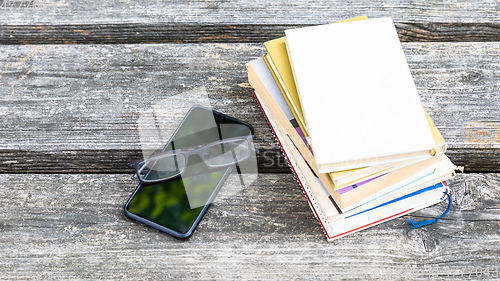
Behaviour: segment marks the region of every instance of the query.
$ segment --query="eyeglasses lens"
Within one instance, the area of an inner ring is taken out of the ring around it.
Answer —
[[[172,155],[151,161],[146,162],[144,167],[140,173],[141,178],[147,181],[151,181],[169,178],[177,176],[182,173],[185,166],[185,159],[184,155],[180,154],[175,154],[177,155]]]
[[[201,154],[207,165],[213,167],[228,165],[236,162],[245,160],[250,153],[250,149],[248,141],[243,139],[244,140],[236,140],[228,141],[220,143],[205,147],[202,151]]]

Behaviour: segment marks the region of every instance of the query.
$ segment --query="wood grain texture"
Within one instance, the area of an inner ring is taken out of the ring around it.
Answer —
[[[257,140],[256,146],[260,149],[259,171],[288,171],[274,138],[251,94],[252,89],[248,83],[244,64],[254,58],[262,56],[265,51],[261,44],[152,44],[148,45],[66,45],[0,46],[0,90],[3,94],[0,98],[0,172],[128,172],[125,164],[142,155],[142,149],[157,149],[163,146],[189,108],[195,104],[205,105],[255,125]],[[403,43],[405,52],[423,103],[450,146],[448,154],[456,164],[465,166],[467,171],[491,172],[499,170],[500,106],[498,73],[500,46],[498,42],[486,43]]]
[[[456,1],[452,4],[440,1],[426,1],[421,3],[405,0],[379,1],[313,1],[296,1],[286,4],[270,0],[248,1],[133,1],[95,1],[57,0],[0,0],[0,44],[90,44],[153,43],[209,43],[262,42],[282,36],[285,29],[303,26],[329,23],[361,15],[366,15],[372,18],[383,17],[394,17],[402,41],[407,42],[444,41],[498,41],[500,25],[498,14],[499,5],[497,1]]]
[[[62,24],[0,25],[0,44],[128,44],[151,43],[239,43],[243,42],[254,43],[263,42],[283,36],[286,29],[308,26],[313,24],[294,25],[270,24],[235,24],[213,23],[208,24],[198,23],[159,23],[151,24],[123,23],[105,24]],[[396,22],[395,24],[402,42],[475,42],[500,41],[500,23],[442,23],[438,22],[428,23]]]
[[[310,24],[327,23],[365,14],[371,17],[391,17],[400,22],[412,22],[427,23],[431,22],[454,23],[486,23],[499,22],[498,14],[499,6],[498,2],[494,0],[472,1],[462,0],[450,2],[434,1],[418,2],[407,0],[371,1],[346,1],[336,0],[332,1],[320,0],[311,1],[307,0],[288,2],[264,0],[246,1],[242,0],[226,1],[199,0],[195,1],[167,0],[150,1],[146,0],[128,1],[92,0],[88,1],[66,0],[34,0],[30,1],[12,0],[1,0],[0,5],[0,24],[70,24],[119,23],[216,23],[239,24]],[[22,2],[32,5],[21,6]]]
[[[244,67],[245,63],[264,54],[263,41],[282,36],[285,29],[333,22],[360,15],[394,18],[401,42],[427,42],[402,44],[423,103],[450,146],[447,153],[456,165],[464,165],[467,172],[500,172],[500,152],[500,58],[500,3],[495,0],[473,1],[412,1],[406,0],[372,1],[310,0],[288,1],[139,0],[135,1],[17,0],[0,0],[0,187],[0,280],[92,280],[254,279],[433,280],[499,280],[500,174],[460,174],[449,182],[453,203],[450,213],[437,223],[417,230],[409,230],[400,218],[330,243],[325,238],[251,94]],[[163,146],[187,110],[194,104],[204,105],[254,124],[257,137],[259,176],[250,186],[241,187],[237,177],[231,176],[191,239],[182,242],[132,222],[123,215],[123,206],[135,187],[126,164],[141,157],[143,153]],[[413,220],[436,218],[446,207],[442,204],[411,214]]]
[[[75,175],[0,174],[0,211],[3,215],[0,224],[0,278],[11,280],[110,279],[252,279],[329,278],[342,279],[455,280],[498,280],[500,210],[498,206],[500,177],[496,174],[461,174],[450,181],[453,203],[450,213],[436,224],[410,231],[404,224],[404,217],[346,237],[331,243],[327,242],[298,185],[290,174],[260,174],[256,182],[235,192],[230,191],[239,185],[238,177],[231,177],[206,215],[192,238],[186,241],[179,241],[132,222],[124,217],[122,208],[136,185],[127,175]],[[417,220],[435,217],[445,209],[443,204],[419,212],[411,217]]]

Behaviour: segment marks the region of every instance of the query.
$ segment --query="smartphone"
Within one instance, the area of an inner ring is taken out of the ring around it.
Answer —
[[[153,184],[139,184],[125,205],[124,210],[125,216],[143,225],[148,226],[179,239],[184,239],[191,236],[225,181],[234,169],[235,166],[214,169],[207,167],[201,158],[196,154],[188,157],[186,167],[181,177]],[[218,140],[235,137],[244,137],[255,134],[253,127],[249,124],[213,110],[198,106],[194,106],[187,114],[163,150],[167,151],[193,147],[211,143]]]

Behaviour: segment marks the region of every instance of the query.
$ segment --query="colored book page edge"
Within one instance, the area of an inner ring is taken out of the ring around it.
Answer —
[[[271,93],[272,87],[266,87],[265,81],[273,81],[265,78],[266,75],[271,75],[269,69],[261,67],[262,65],[262,58],[258,58],[247,63],[246,67],[248,75],[248,80],[250,84],[265,102],[268,109],[273,112],[275,116],[285,129],[297,146],[299,151],[305,158],[308,163],[314,162],[314,157],[307,142],[297,131],[289,121],[284,112],[284,111],[274,97],[275,95],[284,99],[281,93]],[[273,80],[274,85],[277,84]]]
[[[354,185],[358,185],[358,187],[361,181],[365,182],[379,177],[380,175],[385,174],[389,174],[395,172],[399,171],[398,170],[417,163],[423,160],[421,159],[416,159],[418,160],[412,159],[414,160],[403,161],[405,162],[386,164],[390,167],[388,168],[380,171],[369,176],[365,177],[360,180],[357,180],[353,182],[339,186],[334,185],[334,189],[337,191],[346,187]],[[442,152],[439,156],[438,154],[437,157],[443,156]]]
[[[274,122],[269,118],[266,106],[260,98],[258,92],[254,91],[253,90],[253,94],[262,111],[264,116],[270,127],[289,165],[307,200],[308,204],[313,212],[321,227],[327,239],[330,240],[333,235],[331,234],[332,230],[327,221],[327,218],[321,208],[316,198],[317,197],[310,188],[304,176],[298,167],[296,162],[289,156],[290,153],[289,148],[284,145],[281,141],[283,140],[283,136],[275,130],[275,126]],[[331,217],[339,214],[332,210]]]
[[[336,189],[336,191],[341,195],[366,184],[383,176],[385,176],[389,173],[382,173],[382,174],[376,177],[370,178],[364,181],[359,182],[355,184],[343,187],[344,188]]]
[[[360,206],[366,199],[371,197],[378,193],[394,189],[397,187],[401,186],[427,175],[434,170],[437,164],[441,162],[442,157],[435,157],[420,161],[402,168],[383,177],[381,177],[358,188],[352,190],[339,196],[339,199],[335,198],[339,203],[343,211],[348,209],[352,209],[352,206]]]
[[[359,211],[356,209],[351,212],[350,213],[341,215],[344,219],[348,219],[352,217],[358,216],[376,209],[401,201],[414,196],[432,191],[444,186],[443,182],[439,182],[439,183],[420,189],[387,201],[381,204],[376,205],[372,207],[366,208],[363,210],[359,210]]]
[[[427,196],[427,194],[421,194],[411,198],[407,198],[399,202],[379,208],[361,215],[341,220],[333,224],[330,224],[332,228],[336,229],[340,234],[332,237],[333,239],[357,232],[359,231],[402,216],[431,206],[439,203],[445,200],[444,192],[448,191],[447,187],[443,186],[438,189]],[[416,202],[422,202],[420,205]],[[364,218],[369,217],[369,220]],[[414,202],[418,204],[412,204]],[[388,216],[387,214],[392,214]]]
[[[328,218],[337,214],[341,211],[340,210],[331,196],[327,188],[322,183],[313,170],[303,157],[284,128],[281,126],[281,122],[275,118],[272,111],[267,106],[265,101],[256,90],[254,94],[258,99],[259,105],[261,108],[267,121],[271,128],[273,133],[281,148],[287,147],[290,152],[286,155],[288,160],[292,160],[296,163],[309,184],[312,190],[324,195],[329,200],[322,201],[323,197],[317,199],[323,207],[322,209]]]
[[[320,173],[328,173],[336,171],[359,168],[361,166],[373,166],[383,164],[388,164],[406,161],[407,160],[418,159],[422,159],[422,160],[430,158],[437,154],[434,149],[428,151],[426,150],[413,152],[409,153],[389,155],[356,160],[325,164],[318,164],[318,169]]]
[[[262,68],[258,68],[259,62],[260,59],[253,60],[248,64],[251,64],[256,76],[261,80],[263,85],[266,89],[270,96],[278,106],[276,110],[280,110],[287,115],[286,112],[290,112],[294,116],[294,120],[289,119],[296,132],[298,133],[304,143],[312,154],[312,150],[309,144],[307,139],[307,135],[297,119],[296,115],[290,107],[290,103],[289,102],[282,93],[282,90],[276,91],[276,87],[272,87],[272,85],[265,85],[264,80],[265,78],[270,76],[274,78],[273,81],[274,81],[273,85],[277,86],[280,88],[276,81],[276,77],[274,72],[271,69],[268,62],[264,56],[264,62],[267,67],[265,70]]]
[[[379,165],[375,166],[371,166],[360,168],[345,170],[335,172],[327,173],[332,180],[336,186],[338,186],[349,183],[355,183],[354,181],[373,174],[387,168],[396,165],[391,163],[392,164]]]
[[[387,164],[383,166],[382,166],[380,170],[378,170],[375,172],[368,175],[352,181],[337,185],[336,183],[335,185],[335,181],[332,180],[334,186],[334,190],[338,191],[339,190],[346,187],[358,184],[358,183],[373,179],[383,174],[386,174],[392,172],[395,168],[396,166],[392,164],[387,165]]]
[[[290,123],[269,90],[264,84],[264,79],[260,76],[266,74],[258,72],[259,62],[263,58],[258,58],[246,64],[248,76],[248,80],[250,84],[264,101],[269,111],[271,111],[275,117],[291,138],[291,140],[298,149],[300,156],[304,158],[306,163],[312,168],[314,172],[319,178],[322,184],[328,191],[332,198],[336,193],[333,189],[332,183],[327,175],[318,173],[316,169],[315,159],[307,143],[300,137],[295,129]],[[269,72],[268,68],[260,70]]]
[[[375,201],[382,197],[391,196],[399,196],[404,193],[426,186],[434,184],[438,182],[444,182],[456,176],[456,167],[447,157],[436,165],[434,173],[430,176],[414,182],[410,184],[399,187],[392,190],[383,190],[383,191],[373,195],[372,197],[366,199],[367,202],[365,204]]]
[[[355,169],[349,170],[351,172],[346,172],[346,170],[335,172],[329,173],[330,178],[331,178],[334,185],[334,189],[336,190],[345,186],[354,184],[360,181],[377,176],[384,172],[394,171],[395,170],[404,166],[400,165],[409,161],[404,161],[401,163],[397,163],[397,162],[378,165]],[[437,147],[437,153],[445,153],[447,148],[447,144],[433,121],[427,112],[424,107],[424,112],[433,136],[435,142]]]
[[[333,224],[337,222],[346,218],[352,217],[358,214],[365,213],[370,210],[379,208],[385,205],[391,204],[393,202],[399,201],[407,197],[411,197],[411,194],[417,194],[420,192],[425,192],[425,190],[431,190],[440,187],[439,184],[445,184],[444,180],[443,182],[438,182],[432,185],[426,186],[421,186],[402,192],[395,194],[390,194],[392,195],[382,197],[365,204],[359,207],[345,212],[339,215],[332,218],[329,222]]]
[[[407,189],[418,184],[420,182],[433,175],[436,170],[432,168],[429,168],[416,174],[410,178],[406,178],[405,180],[398,183],[390,186],[384,190],[379,192],[379,194],[383,192],[383,195],[379,195],[375,194],[356,202],[349,206],[345,207],[345,211],[350,211],[365,205],[371,202],[374,202],[382,198],[385,196],[389,195],[397,190],[403,189]],[[421,188],[424,186],[419,186],[417,187]]]
[[[281,37],[279,38],[265,42],[264,45],[267,51],[266,58],[268,58],[270,69],[277,78],[278,78],[277,83],[281,85],[283,90],[282,92],[290,107],[294,109],[294,114],[297,114],[297,119],[301,121],[307,134],[307,129],[300,102],[297,92],[287,53],[285,45],[285,37]]]
[[[439,182],[443,182],[449,179],[454,177],[456,175],[455,171],[456,167],[445,155],[440,163],[435,164],[432,168],[434,168],[434,173],[427,175],[406,184],[400,185],[394,185],[386,189],[380,191],[364,199],[359,201],[354,205],[348,207],[343,210],[346,212],[351,211],[351,210],[370,203],[375,202],[381,198],[397,197],[403,194],[414,191],[414,190],[428,186],[433,185]]]
[[[306,138],[308,137],[308,133],[306,124],[303,118],[303,114],[301,114],[301,109],[299,104],[294,103],[292,98],[279,73],[272,59],[268,54],[264,55],[264,58],[269,67],[269,68],[279,87],[282,93],[280,93],[284,96],[287,103],[296,119]]]

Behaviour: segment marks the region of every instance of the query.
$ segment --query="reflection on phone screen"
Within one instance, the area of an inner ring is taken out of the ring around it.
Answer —
[[[190,203],[186,190],[191,189],[203,194],[190,198],[209,198],[212,194],[223,176],[226,170],[209,173],[196,175],[189,177],[157,184],[149,185],[142,185],[128,205],[128,211],[151,221],[180,233],[186,233],[191,227],[207,202],[198,202]],[[191,204],[201,206],[196,208],[191,208]]]

